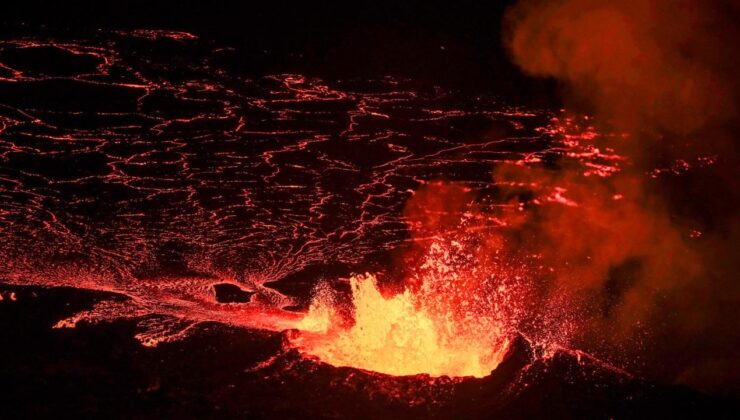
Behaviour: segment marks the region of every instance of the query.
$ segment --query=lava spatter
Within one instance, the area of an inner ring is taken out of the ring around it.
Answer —
[[[376,278],[370,274],[353,276],[350,280],[354,310],[353,325],[346,329],[336,326],[339,315],[335,312],[333,299],[323,300],[321,294],[312,305],[306,317],[297,324],[297,328],[307,332],[296,341],[297,346],[333,365],[355,367],[395,375],[411,375],[424,373],[436,376],[487,376],[500,362],[507,348],[509,338],[503,335],[502,326],[492,322],[486,329],[475,334],[471,331],[461,332],[455,320],[442,318],[425,306],[426,300],[408,290],[390,297],[383,296],[378,289]],[[479,318],[471,321],[481,323]]]
[[[407,272],[402,292],[382,292],[377,277],[371,274],[353,276],[349,280],[351,296],[350,308],[351,320],[345,322],[341,307],[341,299],[324,284],[318,288],[307,314],[295,327],[303,333],[295,337],[294,344],[303,351],[334,365],[355,367],[396,375],[468,376],[485,377],[495,370],[509,349],[509,344],[519,333],[524,301],[532,286],[526,265],[508,260],[492,248],[502,245],[490,243],[492,229],[502,228],[497,221],[473,217],[469,210],[463,213],[463,219],[447,230],[441,229],[439,215],[455,217],[438,206],[445,204],[429,202],[428,194],[421,193],[407,204],[406,217],[411,226],[416,221],[424,225],[431,221],[421,221],[427,214],[413,214],[421,210],[434,213],[432,225],[411,230],[421,253],[411,252],[407,259],[415,261]],[[454,192],[468,188],[436,184],[444,191],[437,191],[430,197],[444,196],[446,201],[463,198]],[[436,228],[440,233],[430,241],[425,228]]]

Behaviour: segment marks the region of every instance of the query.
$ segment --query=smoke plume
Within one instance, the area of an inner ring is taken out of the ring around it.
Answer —
[[[505,23],[504,41],[514,62],[532,76],[556,79],[560,83],[566,108],[589,112],[610,130],[628,133],[630,141],[614,146],[631,158],[619,174],[607,178],[574,176],[565,171],[545,171],[529,176],[562,192],[575,206],[541,206],[530,212],[508,241],[520,241],[518,246],[540,254],[545,265],[566,268],[555,273],[544,288],[547,296],[562,296],[582,309],[587,325],[576,338],[583,346],[606,351],[617,348],[624,356],[644,358],[638,371],[660,380],[693,385],[712,392],[739,392],[740,368],[736,350],[740,342],[736,327],[740,290],[736,280],[739,220],[736,144],[740,98],[739,60],[732,50],[740,32],[737,24],[740,8],[738,2],[686,0],[613,1],[601,0],[522,0],[509,9]],[[526,176],[501,167],[493,175],[499,181]]]

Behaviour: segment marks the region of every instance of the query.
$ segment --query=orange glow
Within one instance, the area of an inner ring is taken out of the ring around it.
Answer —
[[[435,376],[486,376],[500,363],[509,340],[500,340],[498,347],[493,346],[479,335],[454,335],[454,326],[446,325],[419,301],[419,296],[408,290],[391,297],[384,297],[378,289],[376,278],[371,274],[352,276],[350,281],[355,312],[355,324],[347,329],[335,328],[331,318],[337,317],[333,301],[318,299],[314,301],[306,317],[298,324],[298,328],[316,334],[304,334],[300,344],[306,351],[336,366],[351,366],[396,375],[409,375],[425,373]]]

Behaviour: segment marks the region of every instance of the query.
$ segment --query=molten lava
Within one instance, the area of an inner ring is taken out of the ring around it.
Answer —
[[[367,274],[351,277],[350,282],[355,313],[353,326],[346,328],[336,327],[337,317],[335,303],[324,294],[319,294],[312,304],[308,314],[298,325],[299,329],[315,333],[304,335],[302,345],[308,352],[335,366],[351,366],[396,375],[410,375],[424,373],[436,376],[486,376],[499,364],[509,341],[497,336],[500,330],[491,332],[499,345],[494,347],[484,335],[453,334],[457,330],[450,319],[440,319],[420,301],[419,296],[407,289],[402,293],[386,298],[378,291],[376,276]]]
[[[375,275],[367,274],[350,277],[352,322],[345,322],[346,312],[338,295],[324,284],[316,291],[308,313],[296,326],[302,333],[293,343],[305,352],[333,365],[356,367],[396,375],[410,375],[424,373],[435,376],[487,376],[500,363],[517,328],[522,295],[526,281],[520,274],[521,268],[502,263],[489,246],[481,244],[481,238],[491,236],[470,228],[474,222],[463,218],[449,235],[437,238],[417,249],[418,253],[408,256],[409,271],[405,275],[402,292],[393,294],[384,293]],[[407,210],[415,208],[418,201],[427,202],[423,193],[416,196]]]
[[[465,185],[448,182],[433,182],[416,191],[405,207],[404,214],[412,239],[412,246],[403,257],[405,268],[402,293],[384,293],[375,276],[368,274],[350,277],[352,322],[346,323],[341,299],[325,284],[316,291],[308,315],[295,326],[303,333],[293,342],[301,350],[335,366],[348,366],[396,375],[428,374],[434,376],[488,376],[502,360],[511,339],[518,333],[523,314],[527,312],[525,301],[532,289],[531,270],[524,261],[507,252],[499,219],[483,212]]]

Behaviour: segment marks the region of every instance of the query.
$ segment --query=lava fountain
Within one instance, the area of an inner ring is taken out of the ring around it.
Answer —
[[[491,251],[491,235],[471,213],[462,213],[460,221],[451,229],[429,241],[416,237],[419,243],[430,242],[416,250],[419,254],[406,258],[413,261],[401,291],[385,293],[378,277],[370,273],[355,275],[349,279],[351,299],[343,304],[341,296],[326,284],[321,284],[316,290],[307,315],[296,326],[301,332],[293,343],[305,352],[335,366],[348,366],[395,375],[469,376],[482,377],[489,375],[502,360],[514,335],[521,306],[516,298],[523,293],[525,281],[519,270],[502,263],[502,257]],[[453,209],[439,209],[440,205],[464,201],[466,190],[460,186],[436,183],[433,194],[424,188],[408,203],[406,212],[411,226],[422,224],[416,233],[424,232],[424,223],[438,229],[454,220],[425,219],[429,212],[446,217],[461,214]],[[456,200],[438,202],[439,195]],[[423,208],[424,214],[416,213]]]
[[[350,366],[395,375],[410,375],[424,373],[436,376],[486,376],[499,364],[508,345],[498,326],[488,333],[490,337],[454,333],[458,326],[437,317],[419,300],[419,296],[408,290],[394,296],[384,297],[378,289],[376,277],[371,274],[353,276],[350,280],[355,314],[354,324],[347,328],[334,326],[338,315],[332,301],[322,297],[314,301],[307,316],[297,326],[311,334],[303,336],[301,345],[306,351],[335,366]]]

